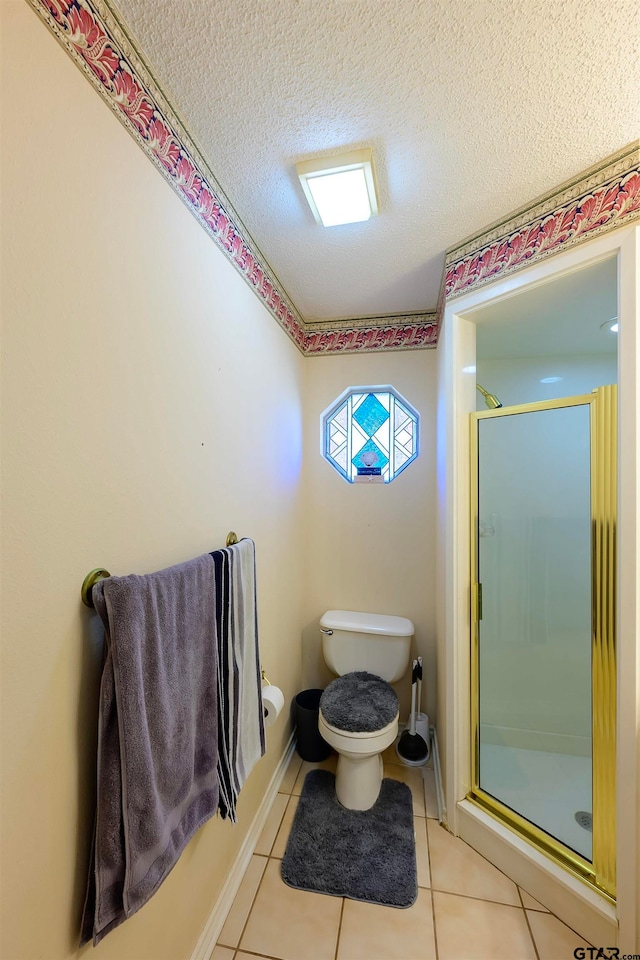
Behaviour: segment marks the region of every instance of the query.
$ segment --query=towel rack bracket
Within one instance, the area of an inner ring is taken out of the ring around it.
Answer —
[[[227,536],[226,541],[226,545],[227,547],[238,543],[238,539],[237,535],[234,531],[230,531]]]
[[[83,604],[91,608],[94,607],[92,596],[92,587],[100,580],[112,576],[105,568],[94,568],[85,578],[82,584],[81,591],[81,596]]]

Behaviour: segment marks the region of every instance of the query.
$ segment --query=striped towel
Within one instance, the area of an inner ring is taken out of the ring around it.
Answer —
[[[255,546],[252,540],[244,539],[232,546],[211,553],[215,564],[215,583],[218,644],[218,754],[219,810],[221,816],[236,822],[236,807],[238,795],[253,766],[265,754],[265,742],[260,659],[258,642],[255,564]]]

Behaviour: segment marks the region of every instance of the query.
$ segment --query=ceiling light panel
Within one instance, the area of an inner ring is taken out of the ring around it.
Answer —
[[[372,150],[364,149],[337,156],[305,161],[296,164],[296,169],[304,192],[317,222],[325,226],[332,226],[365,221],[378,212],[378,207],[372,161]]]

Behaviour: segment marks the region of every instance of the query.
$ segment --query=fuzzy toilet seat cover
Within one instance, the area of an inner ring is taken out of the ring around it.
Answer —
[[[349,732],[372,733],[382,729],[392,722],[398,713],[399,703],[397,696],[391,685],[376,675],[363,671],[349,673],[339,677],[327,686],[320,699],[320,709],[328,725]]]

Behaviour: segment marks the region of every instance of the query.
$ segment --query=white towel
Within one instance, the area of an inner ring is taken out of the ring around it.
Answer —
[[[236,806],[239,793],[254,765],[265,753],[264,719],[262,697],[261,669],[258,638],[255,566],[255,546],[252,540],[245,539],[232,546],[212,553],[216,571],[215,581],[218,643],[218,751],[219,809],[221,816],[236,822]]]

